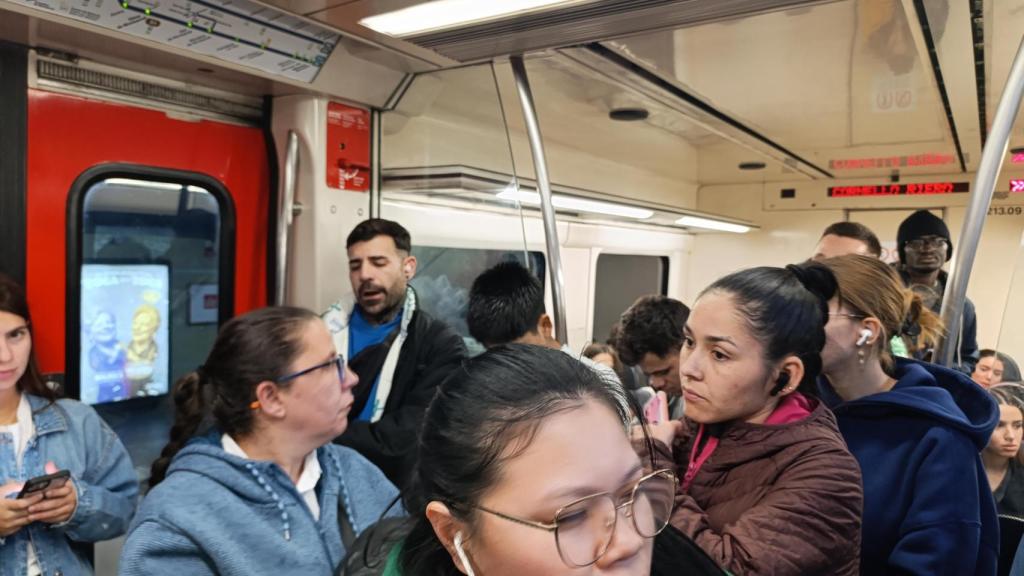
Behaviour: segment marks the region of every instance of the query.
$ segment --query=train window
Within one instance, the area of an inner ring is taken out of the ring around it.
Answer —
[[[543,252],[533,251],[490,250],[424,246],[413,246],[413,254],[417,259],[417,272],[411,283],[417,293],[419,305],[431,315],[448,323],[461,335],[473,355],[483,351],[483,347],[470,336],[466,322],[469,292],[473,282],[480,273],[503,261],[517,261],[528,266],[544,283],[546,262]]]
[[[605,342],[613,325],[617,323],[622,313],[639,297],[651,294],[667,294],[669,271],[669,258],[660,256],[623,255],[617,254],[600,254],[597,258],[595,288],[595,301],[592,340],[596,342]]]
[[[234,227],[233,206],[226,190],[216,180],[199,174],[119,165],[89,169],[76,180],[70,195],[68,282],[67,394],[93,405],[121,436],[140,469],[153,460],[166,437],[171,411],[167,393],[175,380],[202,363],[215,338],[220,323],[229,317],[233,306]]]

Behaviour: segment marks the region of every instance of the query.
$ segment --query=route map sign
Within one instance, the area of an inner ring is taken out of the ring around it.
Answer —
[[[313,81],[340,39],[340,35],[329,29],[271,7],[245,0],[12,0],[17,3],[36,9],[58,14],[106,28],[270,73],[309,83]]]

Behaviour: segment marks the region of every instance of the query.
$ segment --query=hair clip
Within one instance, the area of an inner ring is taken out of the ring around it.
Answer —
[[[259,410],[261,407],[261,403],[257,400],[250,403],[249,408],[252,410]]]

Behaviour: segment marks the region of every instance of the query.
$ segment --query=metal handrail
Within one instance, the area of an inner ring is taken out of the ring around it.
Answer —
[[[545,239],[549,264],[548,268],[551,272],[555,330],[558,341],[563,344],[568,344],[564,289],[564,277],[561,262],[556,220],[553,206],[550,182],[539,124],[524,61],[521,55],[509,57],[523,114],[535,170],[537,186],[541,200],[541,208],[545,232]]]
[[[959,241],[956,257],[945,289],[941,312],[946,334],[936,346],[938,362],[946,366],[952,366],[959,346],[964,303],[968,284],[986,215],[990,206],[997,178],[1006,154],[1010,136],[1024,92],[1024,39],[1022,39],[1013,63],[986,142],[973,186]]]
[[[301,207],[295,201],[299,155],[298,136],[295,131],[289,131],[287,140],[283,176],[283,182],[282,193],[279,198],[277,216],[277,249],[274,305],[285,305],[287,293],[288,247],[289,236],[294,217],[301,211]]]

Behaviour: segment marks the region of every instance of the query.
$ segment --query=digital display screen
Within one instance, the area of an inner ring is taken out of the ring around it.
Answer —
[[[81,270],[80,399],[89,405],[166,394],[169,388],[169,267],[161,264],[131,265],[101,264],[84,264]]]
[[[956,193],[965,193],[969,191],[969,182],[932,182],[926,183],[891,184],[855,186],[845,186],[829,187],[827,191],[829,197],[857,197],[880,196],[913,195],[936,195]]]

